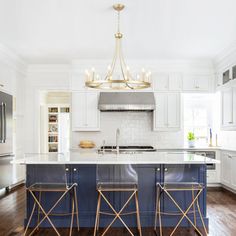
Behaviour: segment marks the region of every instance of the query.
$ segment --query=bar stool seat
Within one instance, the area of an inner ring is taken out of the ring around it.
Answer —
[[[159,184],[161,183],[156,183],[160,188],[168,190],[177,191],[190,190],[188,189],[195,190],[201,190],[203,187],[203,185],[199,183],[195,182],[167,182],[169,183]]]
[[[122,191],[120,190],[126,191],[130,191],[137,190],[138,188],[137,184],[135,183],[107,183],[103,182],[102,184],[102,182],[97,184],[97,190],[110,191]]]
[[[37,192],[55,192],[53,191],[59,192],[63,192],[74,187],[77,187],[77,183],[69,184],[66,185],[62,183],[35,183],[26,189]]]

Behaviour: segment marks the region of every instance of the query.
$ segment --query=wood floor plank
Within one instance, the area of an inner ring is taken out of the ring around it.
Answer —
[[[209,224],[209,236],[236,236],[236,195],[224,190],[220,190],[216,190],[208,191],[207,200],[208,205],[207,206],[208,215],[210,223]],[[22,235],[23,230],[23,223],[25,212],[25,187],[21,187],[0,199],[0,236],[18,236]],[[129,236],[130,234],[124,229],[118,229],[112,228],[106,236]],[[184,229],[182,228],[177,231],[175,235],[180,236],[193,236],[197,235],[193,229]],[[93,235],[93,228],[82,228],[79,233],[74,228],[73,235],[89,236]],[[52,236],[57,234],[51,229],[42,229],[33,235],[37,236],[41,235],[46,236]],[[155,234],[152,228],[147,229],[143,229],[143,236],[154,236]],[[67,236],[69,231],[66,229],[61,229],[60,232],[62,236]],[[172,229],[166,229],[163,235],[169,235]]]

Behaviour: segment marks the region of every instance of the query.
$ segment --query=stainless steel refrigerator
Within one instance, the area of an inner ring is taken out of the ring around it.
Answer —
[[[13,105],[13,100],[12,96],[6,93],[0,91],[0,189],[8,187],[13,184],[14,180],[13,171],[14,166],[10,163],[13,159]]]

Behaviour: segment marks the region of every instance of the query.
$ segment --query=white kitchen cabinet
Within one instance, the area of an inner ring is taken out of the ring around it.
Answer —
[[[162,73],[164,74],[155,74],[152,76],[154,85],[154,91],[163,91],[168,90],[169,84],[169,75],[166,73]]]
[[[156,106],[156,110],[154,112],[154,122],[153,126],[154,131],[167,131],[176,130],[180,128],[180,94],[178,93],[155,93]]]
[[[231,182],[230,178],[231,178],[230,174],[231,164],[231,155],[230,155],[227,153],[222,153],[221,158],[221,181],[224,185],[229,186],[230,186],[230,182]]]
[[[84,90],[88,89],[85,85],[85,74],[80,72],[74,71],[72,73],[70,85],[72,91],[86,91]]]
[[[228,129],[228,130],[232,129],[232,130],[236,129],[236,88],[229,88],[227,89],[222,91],[221,94],[221,117],[222,119],[221,124],[221,128],[224,129]]]
[[[221,180],[222,184],[234,190],[236,190],[236,170],[235,172],[236,166],[236,153],[232,152],[222,152],[221,159]]]
[[[181,91],[182,89],[183,82],[182,75],[181,73],[170,73],[169,78],[169,90],[174,91]]]
[[[100,129],[100,112],[98,109],[98,100],[99,92],[81,91],[79,92],[73,92],[72,95],[72,131],[99,131]]]
[[[209,89],[209,76],[201,75],[185,75],[183,81],[183,90],[186,91],[192,91],[207,92]]]
[[[12,94],[12,83],[14,79],[14,71],[13,71],[10,69],[5,65],[0,63],[0,90],[4,92],[6,92]]]
[[[182,89],[182,74],[180,73],[162,73],[164,74],[159,74],[153,75],[154,91],[169,91],[167,90],[174,91],[181,91]]]

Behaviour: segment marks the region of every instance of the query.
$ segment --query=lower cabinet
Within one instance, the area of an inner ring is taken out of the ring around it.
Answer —
[[[221,183],[226,186],[234,190],[236,190],[236,173],[235,168],[236,170],[236,153],[232,152],[222,152],[221,159]]]

